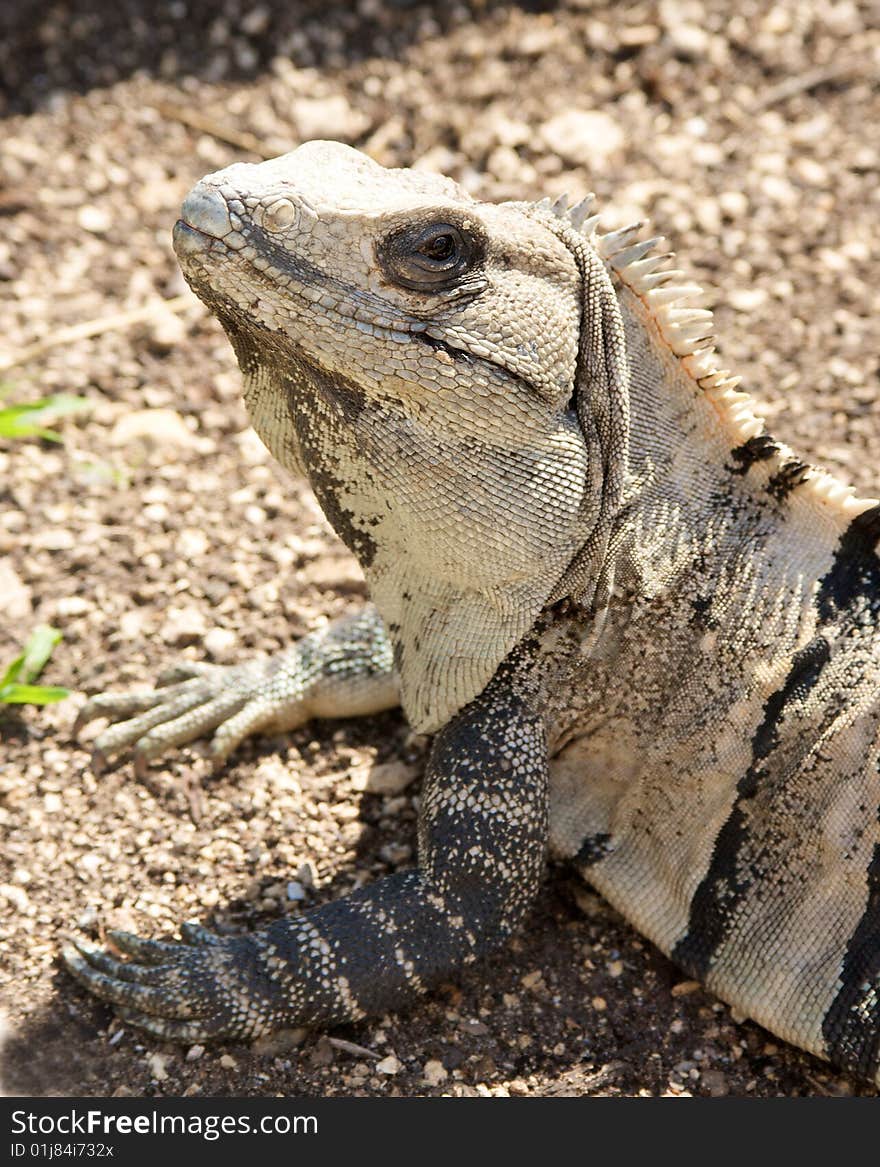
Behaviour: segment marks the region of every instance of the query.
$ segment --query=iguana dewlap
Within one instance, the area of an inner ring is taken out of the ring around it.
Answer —
[[[418,868],[387,876],[345,898],[230,940],[188,925],[183,946],[115,934],[124,962],[84,943],[66,954],[69,969],[134,1023],[169,1039],[249,1038],[281,1025],[342,1022],[396,1007],[507,940],[537,898],[547,853],[570,860],[640,930],[693,977],[781,1037],[875,1081],[880,1073],[880,503],[855,496],[773,440],[713,357],[710,313],[685,305],[697,293],[635,229],[599,235],[588,204],[480,204],[448,179],[412,170],[387,170],[344,145],[314,141],[276,160],[212,173],[188,195],[174,243],[188,281],[224,326],[244,372],[245,399],[255,429],[282,465],[306,474],[333,527],[361,562],[375,605],[273,658],[232,668],[185,666],[166,689],[92,699],[82,716],[130,717],[97,739],[103,754],[133,744],[139,763],[209,730],[221,759],[251,732],[402,705],[414,728],[436,734],[421,799]]]

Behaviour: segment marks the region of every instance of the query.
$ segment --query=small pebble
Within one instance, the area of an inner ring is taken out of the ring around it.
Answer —
[[[430,1086],[437,1086],[446,1081],[448,1077],[448,1072],[441,1061],[433,1059],[426,1062],[423,1068],[424,1081]]]

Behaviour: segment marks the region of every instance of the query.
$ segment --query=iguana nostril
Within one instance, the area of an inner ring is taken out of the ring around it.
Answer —
[[[182,208],[182,219],[185,224],[207,235],[217,238],[222,238],[233,230],[226,202],[218,190],[199,184],[185,198]]]

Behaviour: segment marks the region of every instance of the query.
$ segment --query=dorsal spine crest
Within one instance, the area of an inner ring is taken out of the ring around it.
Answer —
[[[801,461],[788,447],[772,438],[750,395],[737,389],[741,379],[719,365],[716,351],[712,310],[692,303],[705,295],[699,284],[687,280],[684,271],[670,267],[675,253],[659,250],[666,241],[662,235],[638,240],[648,221],[640,220],[604,234],[598,230],[599,214],[595,213],[595,195],[591,193],[569,208],[567,195],[541,200],[537,206],[558,216],[585,236],[624,286],[637,297],[671,353],[717,411],[727,431],[734,451],[763,440],[765,455],[739,468],[743,474],[756,464],[767,468],[769,493],[781,502],[795,491],[806,494],[825,509],[836,510],[846,524],[856,515],[878,505],[878,499],[858,497],[853,488],[824,470]]]

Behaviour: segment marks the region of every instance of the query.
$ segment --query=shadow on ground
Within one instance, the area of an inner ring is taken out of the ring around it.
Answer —
[[[138,72],[166,80],[194,77],[209,82],[251,81],[265,71],[276,56],[284,57],[300,68],[340,69],[371,57],[399,57],[409,44],[429,32],[435,35],[472,14],[477,18],[498,9],[520,8],[528,12],[553,11],[556,0],[522,0],[518,3],[478,0],[466,8],[439,0],[427,3],[399,0],[380,5],[314,0],[271,0],[258,4],[229,0],[220,5],[211,0],[105,0],[85,6],[74,0],[32,0],[23,4],[0,5],[0,115],[33,113],[59,92],[82,93],[94,88],[111,86]]]

